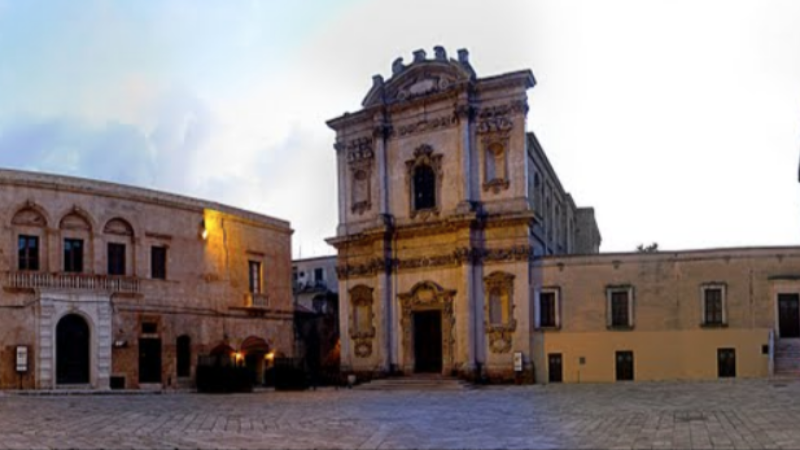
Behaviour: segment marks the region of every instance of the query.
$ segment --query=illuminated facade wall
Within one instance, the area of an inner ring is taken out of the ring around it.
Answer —
[[[53,388],[75,385],[103,389],[122,384],[125,388],[191,386],[198,357],[219,346],[251,354],[247,362],[254,364],[253,352],[264,353],[265,348],[292,355],[291,229],[285,221],[204,201],[149,190],[75,178],[2,170],[0,174],[0,269],[4,276],[0,293],[0,387]],[[28,348],[27,372],[18,373],[13,362],[17,346]],[[74,346],[64,344],[69,341],[82,342]]]

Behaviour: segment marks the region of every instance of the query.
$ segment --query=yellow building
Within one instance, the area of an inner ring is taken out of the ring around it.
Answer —
[[[774,373],[797,373],[799,325],[798,304],[800,297],[800,247],[778,248],[757,248],[545,257],[535,263],[535,328],[532,341],[537,380],[545,382],[605,382],[629,378],[637,380],[714,379],[720,377],[764,377]]]

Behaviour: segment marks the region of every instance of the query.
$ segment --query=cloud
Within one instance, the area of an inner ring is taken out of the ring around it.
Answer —
[[[154,163],[149,157],[148,141],[141,131],[132,126],[111,122],[102,127],[93,127],[67,116],[47,119],[20,119],[3,127],[3,131],[0,135],[0,165],[19,169],[68,174],[130,184],[145,185],[153,183]]]

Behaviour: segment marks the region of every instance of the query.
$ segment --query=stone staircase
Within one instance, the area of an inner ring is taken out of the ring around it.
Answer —
[[[776,339],[774,358],[774,375],[780,377],[787,377],[800,378],[800,338],[794,338],[790,339]]]
[[[357,386],[356,389],[362,390],[381,391],[401,391],[406,390],[421,391],[432,390],[439,391],[450,390],[454,391],[471,389],[472,385],[462,380],[455,378],[446,377],[439,375],[415,375],[404,377],[393,377],[374,380]]]

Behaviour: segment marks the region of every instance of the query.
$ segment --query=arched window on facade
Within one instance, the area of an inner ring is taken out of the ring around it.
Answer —
[[[16,268],[21,271],[35,271],[44,270],[46,265],[46,231],[47,221],[43,214],[34,206],[30,204],[17,212],[13,217],[11,222],[15,232],[17,248],[17,261]]]
[[[427,165],[420,165],[415,168],[413,177],[414,189],[414,209],[419,210],[435,208],[436,204],[436,177],[433,168]]]
[[[63,262],[62,268],[63,272],[76,273],[90,272],[93,266],[92,261],[92,227],[90,222],[83,212],[76,207],[61,219],[59,228],[61,233]]]
[[[134,251],[133,250],[133,229],[129,223],[123,219],[119,218],[113,218],[107,222],[104,228],[104,232],[106,243],[107,275],[125,276],[132,272]]]

